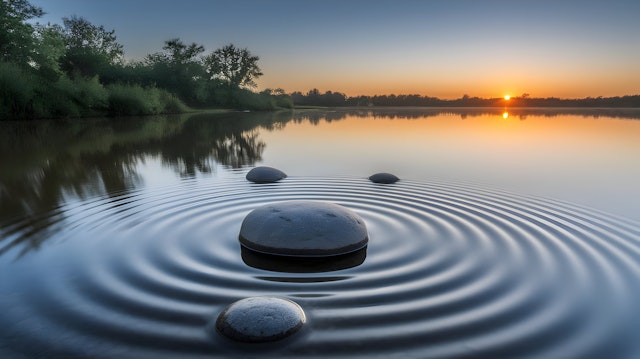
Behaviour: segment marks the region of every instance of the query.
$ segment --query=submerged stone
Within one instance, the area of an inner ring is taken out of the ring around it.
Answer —
[[[398,177],[392,174],[388,173],[377,173],[369,177],[369,180],[375,183],[390,184],[392,184],[398,181],[399,179]]]
[[[275,168],[264,166],[256,167],[252,169],[247,173],[246,178],[249,181],[256,183],[271,183],[276,182],[287,177],[285,173]]]
[[[253,297],[242,299],[233,303],[223,310],[216,320],[216,327],[219,333],[233,340],[244,342],[255,343],[278,341],[290,336],[300,330],[306,322],[306,317],[304,312],[298,304],[290,300],[282,298],[266,297]]]
[[[340,255],[356,251],[365,247],[368,242],[368,236],[364,220],[354,212],[344,207],[330,203],[314,201],[287,201],[260,207],[249,213],[242,222],[239,237],[240,243],[250,250],[273,255],[306,257],[331,256]]]

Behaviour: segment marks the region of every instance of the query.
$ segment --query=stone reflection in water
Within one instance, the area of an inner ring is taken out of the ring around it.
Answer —
[[[282,256],[265,254],[253,251],[241,246],[241,254],[243,262],[253,268],[277,272],[288,273],[316,273],[336,271],[356,267],[364,263],[366,258],[367,246],[361,249],[347,254],[325,257],[300,257]]]

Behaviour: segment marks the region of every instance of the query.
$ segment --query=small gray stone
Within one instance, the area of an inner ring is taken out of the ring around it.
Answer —
[[[247,173],[246,178],[249,181],[256,183],[273,183],[278,181],[287,177],[285,173],[275,168],[264,166],[256,167],[252,169]]]
[[[249,213],[242,222],[239,237],[240,243],[248,249],[263,253],[274,255],[306,257],[323,256],[336,256],[356,251],[365,247],[368,241],[368,236],[364,220],[354,212],[344,207],[330,203],[314,201],[287,201],[260,207]]]
[[[223,310],[216,320],[216,328],[221,334],[231,339],[243,342],[256,343],[277,341],[290,336],[300,330],[306,322],[306,317],[302,308],[296,303],[290,300],[282,298],[264,296],[266,297],[253,297],[242,299],[233,303]]]
[[[392,184],[398,181],[399,179],[398,177],[392,174],[388,173],[377,173],[369,177],[369,180],[375,183],[390,184]]]

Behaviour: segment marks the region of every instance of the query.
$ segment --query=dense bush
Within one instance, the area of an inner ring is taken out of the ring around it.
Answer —
[[[19,118],[26,117],[33,112],[32,106],[32,102],[37,84],[34,77],[29,73],[25,71],[19,66],[12,63],[0,62],[0,118],[4,119],[13,118]]]
[[[174,114],[183,113],[187,111],[188,107],[176,96],[172,94],[165,90],[159,90],[160,94],[160,101],[163,107],[162,113]]]
[[[115,84],[109,86],[108,109],[110,114],[119,116],[126,115],[146,115],[164,113],[177,113],[184,112],[188,109],[178,98],[164,90],[153,87],[144,88],[139,85],[131,85]]]
[[[158,99],[151,94],[151,92],[138,85],[127,85],[118,84],[109,86],[109,93],[110,91],[108,102],[109,113],[113,115],[138,115],[158,113],[160,105]]]
[[[55,92],[43,97],[45,99],[52,99],[46,105],[50,110],[48,111],[50,115],[57,116],[76,117],[97,114],[103,112],[107,107],[108,91],[100,83],[97,77],[87,78],[77,76],[72,79],[65,77],[61,77],[53,85],[51,89]]]
[[[0,62],[0,119],[9,120],[35,118],[64,117],[76,117],[98,115],[108,113],[114,115],[144,115],[164,113],[181,113],[187,111],[188,107],[174,95],[164,90],[149,86],[114,84],[106,87],[101,84],[97,76],[90,78],[80,76],[70,77],[62,76],[54,81],[41,77],[35,69],[6,62]]]

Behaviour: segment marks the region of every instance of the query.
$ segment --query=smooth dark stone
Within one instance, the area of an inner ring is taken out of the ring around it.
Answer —
[[[275,168],[264,166],[256,167],[252,169],[247,173],[246,178],[249,181],[256,183],[271,183],[276,182],[287,177],[285,173]]]
[[[369,180],[375,183],[390,184],[392,184],[398,181],[399,179],[398,177],[392,174],[388,173],[377,173],[369,177]]]
[[[340,255],[356,251],[365,247],[368,241],[368,236],[364,220],[354,212],[344,207],[331,203],[315,201],[287,201],[263,206],[254,210],[246,216],[242,223],[239,236],[240,243],[250,250],[273,255],[307,257],[330,256]]]
[[[216,321],[216,329],[224,336],[233,340],[252,343],[258,343],[278,341],[290,336],[300,330],[306,322],[306,317],[304,312],[298,304],[290,300],[282,298],[265,296],[245,298],[231,304],[221,312]]]

